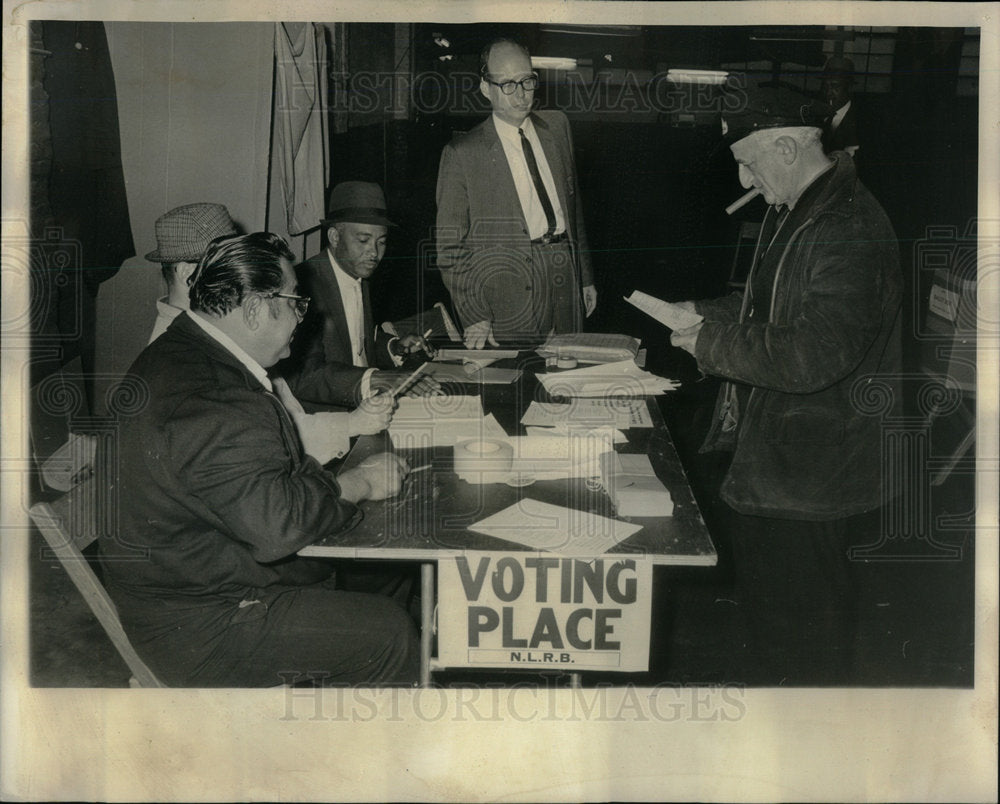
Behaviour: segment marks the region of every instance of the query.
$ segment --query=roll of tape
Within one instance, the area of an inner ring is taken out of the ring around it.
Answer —
[[[570,357],[560,357],[557,361],[557,367],[563,369],[572,369],[578,367],[578,362],[576,358]]]
[[[513,448],[509,443],[493,439],[483,439],[466,441],[456,444],[454,452],[454,470],[458,475],[487,472],[492,473],[503,473],[510,472],[513,460]]]

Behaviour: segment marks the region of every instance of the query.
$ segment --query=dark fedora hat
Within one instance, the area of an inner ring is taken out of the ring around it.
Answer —
[[[735,142],[757,131],[770,128],[803,127],[823,128],[824,124],[833,115],[833,110],[826,104],[818,102],[793,89],[783,86],[761,86],[747,80],[745,76],[731,75],[727,81],[721,103],[722,133],[727,141]]]
[[[822,78],[843,78],[853,83],[855,76],[855,65],[851,59],[843,57],[830,57],[825,64],[821,74]]]
[[[387,207],[384,193],[381,187],[375,183],[359,181],[346,181],[336,185],[331,192],[327,216],[320,222],[325,225],[341,222],[361,223],[388,226],[397,226],[387,216]]]
[[[155,221],[156,249],[144,256],[147,260],[161,263],[186,262],[198,262],[212,239],[236,234],[237,230],[225,205],[204,202],[185,205],[170,210]]]

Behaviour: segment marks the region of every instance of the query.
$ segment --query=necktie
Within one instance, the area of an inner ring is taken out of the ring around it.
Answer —
[[[546,234],[550,235],[554,232],[556,224],[555,213],[541,177],[531,144],[525,135],[523,129],[518,128],[520,139],[525,159],[531,178],[545,214],[548,228]]]
[[[354,281],[354,305],[355,309],[354,322],[354,332],[356,341],[356,357],[354,362],[355,366],[364,367],[368,365],[365,352],[365,340],[364,338],[365,330],[364,314],[361,281]]]

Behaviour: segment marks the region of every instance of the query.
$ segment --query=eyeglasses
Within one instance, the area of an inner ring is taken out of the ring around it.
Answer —
[[[282,298],[294,301],[294,307],[296,314],[300,317],[304,317],[307,313],[311,298],[297,295],[275,292],[268,295],[266,298]]]
[[[536,90],[539,84],[539,79],[537,74],[532,74],[519,81],[510,80],[498,83],[490,80],[486,78],[487,83],[500,88],[501,92],[505,95],[513,95],[519,86],[525,92],[530,92]]]

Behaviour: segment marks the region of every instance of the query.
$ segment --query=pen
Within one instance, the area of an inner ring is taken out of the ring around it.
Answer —
[[[433,327],[428,329],[427,330],[423,335],[425,339],[429,337],[432,333],[433,331]]]
[[[411,475],[428,469],[432,468],[432,464],[426,464],[419,467],[410,470],[409,474]]]

